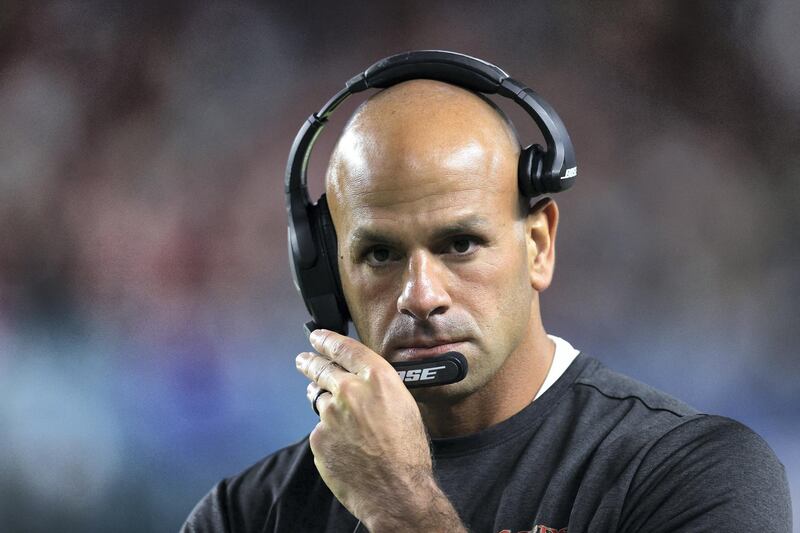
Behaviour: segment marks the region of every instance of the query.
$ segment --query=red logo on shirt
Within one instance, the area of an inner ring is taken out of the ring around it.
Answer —
[[[539,524],[534,526],[532,530],[522,531],[516,533],[567,533],[567,527],[559,529],[548,527],[544,525]],[[504,529],[498,533],[513,533],[510,529]]]

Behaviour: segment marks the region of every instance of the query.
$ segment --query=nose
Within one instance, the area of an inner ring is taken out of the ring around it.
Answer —
[[[397,304],[398,311],[417,320],[425,320],[436,314],[441,314],[447,311],[451,304],[451,299],[445,287],[441,265],[425,251],[417,251],[410,255],[403,282],[403,289],[398,299]]]

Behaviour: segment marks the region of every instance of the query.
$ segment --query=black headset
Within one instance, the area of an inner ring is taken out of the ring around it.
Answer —
[[[526,86],[515,80],[498,67],[476,58],[454,52],[424,50],[407,52],[382,59],[354,77],[317,112],[310,116],[297,133],[289,155],[285,178],[285,189],[288,217],[288,241],[290,265],[294,282],[313,320],[304,325],[308,331],[323,328],[347,334],[350,315],[343,293],[338,270],[337,239],[325,195],[314,205],[310,201],[307,185],[307,166],[314,143],[332,112],[349,96],[369,88],[386,88],[410,79],[432,79],[452,84],[479,93],[500,95],[511,99],[519,105],[533,118],[544,137],[547,148],[534,144],[521,149],[518,171],[519,190],[524,197],[530,197],[563,191],[573,185],[577,172],[574,150],[565,126],[552,107]]]

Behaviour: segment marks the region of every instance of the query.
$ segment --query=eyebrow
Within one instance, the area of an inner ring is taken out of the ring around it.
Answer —
[[[454,221],[434,230],[431,235],[432,241],[439,241],[456,235],[472,233],[480,233],[488,231],[492,226],[491,221],[480,215],[469,215]],[[401,245],[401,240],[387,232],[383,232],[367,226],[362,226],[354,229],[349,238],[351,246],[356,247],[360,244],[366,242],[387,244],[397,246]]]

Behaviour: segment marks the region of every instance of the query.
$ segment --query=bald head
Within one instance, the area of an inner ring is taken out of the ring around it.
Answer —
[[[412,80],[391,87],[373,96],[360,107],[349,121],[334,150],[326,177],[326,190],[334,213],[353,199],[382,190],[394,191],[387,201],[406,201],[409,193],[431,192],[435,182],[479,176],[490,187],[512,187],[516,191],[516,169],[519,153],[519,145],[512,127],[501,113],[481,97],[460,87],[432,80]]]

